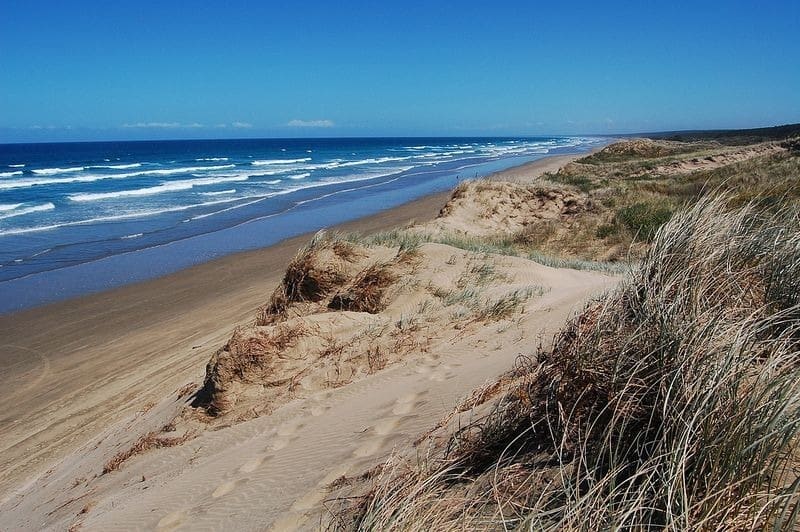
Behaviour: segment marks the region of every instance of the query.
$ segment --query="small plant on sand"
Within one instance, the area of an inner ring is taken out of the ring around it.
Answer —
[[[502,297],[495,299],[491,299],[484,301],[480,307],[475,310],[475,318],[482,321],[494,321],[507,318],[520,310],[526,301],[535,296],[543,295],[544,291],[541,287],[528,287],[528,288],[516,290]]]
[[[484,254],[484,256],[476,261],[467,264],[464,271],[457,281],[456,286],[461,289],[471,286],[482,286],[486,285],[500,277],[493,262],[491,260],[490,256]]]
[[[178,437],[164,437],[158,432],[149,432],[141,437],[129,448],[120,452],[105,463],[102,474],[106,474],[119,469],[123,463],[132,457],[143,453],[153,449],[171,447],[183,444],[193,436],[190,432]]]
[[[462,305],[467,307],[471,307],[475,306],[480,297],[479,292],[474,288],[465,288],[460,290],[444,291],[440,291],[435,294],[442,299],[444,306]]]

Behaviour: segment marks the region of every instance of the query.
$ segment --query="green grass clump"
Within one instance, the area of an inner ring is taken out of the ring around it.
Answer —
[[[618,222],[624,226],[639,239],[651,242],[657,230],[669,220],[673,213],[673,210],[667,206],[644,202],[639,202],[622,208],[617,211],[616,216]]]
[[[494,321],[507,318],[520,311],[525,302],[533,297],[543,295],[544,291],[541,287],[527,287],[529,288],[515,290],[499,298],[486,300],[480,308],[476,309],[476,319],[483,321]]]
[[[555,173],[557,174],[549,174],[545,175],[545,178],[551,181],[572,186],[583,192],[588,192],[595,188],[597,188],[602,185],[597,183],[592,179],[584,175],[561,174]]]

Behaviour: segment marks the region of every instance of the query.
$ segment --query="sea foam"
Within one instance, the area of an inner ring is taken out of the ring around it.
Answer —
[[[27,207],[22,208],[3,211],[3,214],[0,214],[0,219],[5,219],[29,214],[39,212],[47,211],[55,209],[55,205],[49,202],[48,203]]]
[[[85,167],[79,166],[80,167],[58,168],[53,168],[35,169],[31,171],[37,175],[53,175],[65,173],[70,173],[77,172],[85,170]]]
[[[414,158],[414,156],[408,156],[404,157],[387,157],[371,158],[352,161],[344,162],[338,164],[339,167],[347,167],[364,165],[373,164],[380,164],[388,162],[394,162],[408,160]]]
[[[249,177],[245,175],[238,175],[239,176],[201,178],[188,180],[181,180],[162,183],[156,186],[142,188],[138,189],[99,193],[81,193],[69,195],[69,199],[76,202],[83,202],[132,197],[145,196],[192,189],[197,186],[207,186],[226,182],[245,181]]]
[[[203,171],[211,171],[232,168],[236,165],[225,165],[186,167],[167,169],[146,170],[137,172],[133,172],[113,174],[85,174],[67,177],[57,178],[32,178],[20,179],[4,182],[0,182],[0,190],[19,188],[24,188],[37,185],[60,184],[64,184],[80,182],[91,182],[108,179],[122,179],[134,177],[153,175],[162,176]]]
[[[36,226],[23,227],[4,230],[0,230],[0,236],[23,234],[38,232],[48,231],[64,227],[77,226],[99,223],[110,222],[115,222],[121,220],[140,218],[145,218],[167,213],[183,211],[195,208],[236,201],[241,198],[228,198],[230,199],[219,200],[169,207],[161,209],[145,210],[141,210],[120,214],[85,219],[60,223]]]
[[[217,191],[209,192],[205,192],[199,193],[202,195],[206,196],[210,196],[227,195],[236,193],[236,189],[228,189],[226,190]]]
[[[87,167],[94,169],[129,169],[141,167],[143,163],[129,163],[131,164],[108,165],[94,165]]]
[[[257,166],[277,165],[286,164],[294,164],[306,162],[311,160],[310,156],[306,158],[292,159],[280,159],[260,160],[256,160],[251,162],[252,165]]]

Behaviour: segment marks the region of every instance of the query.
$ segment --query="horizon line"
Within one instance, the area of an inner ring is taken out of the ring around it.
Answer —
[[[600,137],[604,138],[696,133],[745,132],[766,130],[776,128],[800,126],[800,123],[786,123],[774,125],[745,128],[713,128],[643,131],[624,133],[573,133],[569,134],[559,133],[533,134],[483,135],[376,135],[354,136],[349,135],[335,136],[274,137],[268,136],[217,138],[177,138],[125,139],[89,140],[18,141],[0,142],[0,146],[27,144],[70,144],[135,142],[179,142],[202,141],[231,141],[254,140],[336,140],[359,139],[444,139],[483,138],[487,139],[555,137]]]

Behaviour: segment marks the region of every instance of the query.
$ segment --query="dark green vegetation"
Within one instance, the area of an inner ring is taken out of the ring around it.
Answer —
[[[648,138],[670,140],[684,142],[693,142],[705,140],[711,140],[732,145],[742,145],[770,141],[783,140],[788,138],[800,136],[800,124],[787,124],[787,125],[739,130],[710,130],[667,132],[646,135]]]

